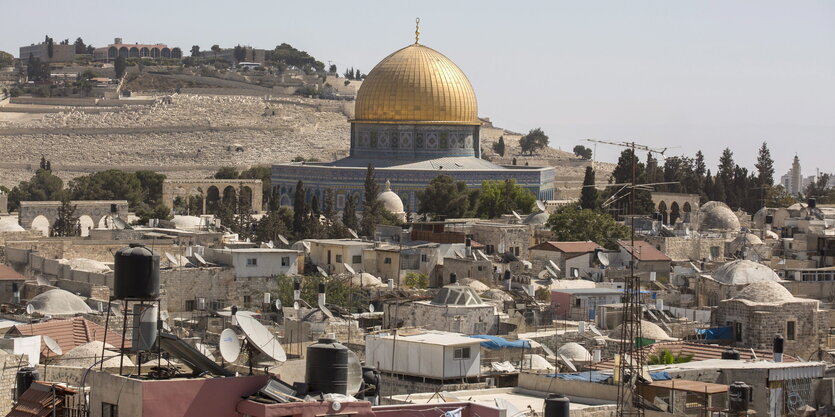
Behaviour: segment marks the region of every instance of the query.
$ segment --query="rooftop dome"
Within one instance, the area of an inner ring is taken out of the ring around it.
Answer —
[[[438,305],[465,306],[474,306],[483,304],[483,302],[476,292],[471,287],[463,285],[449,285],[440,289],[431,302],[431,304]]]
[[[201,218],[196,216],[176,215],[171,220],[174,224],[176,228],[181,229],[188,229],[199,228],[201,224]]]
[[[363,272],[358,274],[352,275],[351,279],[352,285],[364,287],[383,287],[387,286],[378,278],[371,274],[366,272]]]
[[[430,48],[416,42],[389,55],[376,65],[367,75],[356,96],[354,122],[377,122],[479,125],[476,97],[472,85],[459,67],[444,55]]]
[[[13,232],[26,231],[23,227],[18,224],[16,218],[12,217],[5,217],[0,219],[0,232]]]
[[[725,230],[740,230],[740,224],[739,219],[729,207],[723,203],[711,201],[705,204],[701,209],[701,220],[700,227],[704,230],[712,229]]]
[[[92,309],[79,297],[67,291],[60,289],[53,289],[38,295],[28,302],[34,307],[34,312],[44,315],[72,315],[80,313],[91,313]]]
[[[478,293],[483,293],[491,288],[485,284],[477,279],[467,278],[462,278],[457,281],[462,285],[468,286]]]
[[[67,366],[88,367],[96,363],[102,356],[103,347],[107,349],[104,350],[104,357],[110,357],[103,362],[103,367],[118,367],[122,365],[129,368],[135,366],[128,356],[121,358],[112,345],[104,343],[100,341],[92,341],[87,343],[80,345],[66,352],[61,356],[60,365]],[[121,364],[122,359],[125,361]]]
[[[404,213],[404,206],[402,201],[400,197],[394,192],[391,189],[390,181],[388,179],[385,184],[385,188],[383,192],[379,194],[377,198],[383,205],[386,210],[390,212],[395,214],[399,214]]]
[[[668,340],[672,339],[666,333],[666,332],[657,325],[649,321],[641,320],[641,334],[643,338],[658,340]],[[609,336],[612,339],[620,339],[622,332],[622,324],[615,328]]]
[[[763,241],[759,237],[754,234],[750,233],[741,233],[738,237],[734,239],[733,243],[737,245],[745,245],[749,246],[754,245],[762,245]]]
[[[111,268],[105,264],[99,261],[85,258],[75,258],[68,260],[60,258],[59,263],[69,265],[71,269],[80,271],[98,273],[106,273],[111,272]]]
[[[524,224],[533,225],[545,225],[550,217],[548,213],[539,211],[541,212],[532,213],[527,216],[524,220]]]
[[[747,260],[736,260],[724,264],[713,273],[712,278],[722,283],[736,285],[741,285],[764,281],[780,281],[779,276],[770,268],[762,264]]]
[[[557,354],[564,356],[568,359],[572,361],[583,361],[587,362],[592,360],[591,355],[588,350],[578,343],[571,342],[563,345],[557,350]]]
[[[734,299],[740,299],[750,301],[756,303],[778,303],[788,301],[795,299],[791,292],[777,282],[769,281],[753,282],[737,293]]]

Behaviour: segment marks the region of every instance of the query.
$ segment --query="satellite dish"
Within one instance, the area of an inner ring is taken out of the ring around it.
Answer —
[[[354,270],[352,266],[346,263],[343,263],[344,268],[352,275],[356,275],[356,271]]]
[[[308,253],[311,249],[310,242],[302,241],[302,245]]]
[[[178,261],[177,260],[174,256],[167,252],[165,252],[165,256],[169,263],[169,264],[172,268],[180,266]]]
[[[247,316],[238,317],[238,325],[245,335],[248,341],[251,345],[274,361],[283,362],[287,360],[285,351],[277,340],[276,336],[269,332],[270,331],[254,318]]]
[[[490,259],[484,252],[479,249],[478,251],[477,249],[478,254],[486,261],[490,261]]]
[[[350,395],[355,395],[360,391],[362,383],[362,366],[356,354],[352,351],[348,349],[348,361],[347,384],[347,393]]]
[[[550,277],[550,273],[547,269],[540,271],[537,275],[537,277],[541,280],[551,279]]]
[[[597,336],[602,336],[602,334],[599,329],[595,328],[597,327],[593,325],[589,325],[589,329]]]
[[[272,248],[271,249],[275,247],[275,246],[273,242],[274,241],[270,241],[265,244],[268,248]]]
[[[44,344],[49,351],[56,355],[62,355],[62,350],[60,346],[54,338],[45,335],[41,337],[44,343]]]
[[[222,357],[226,362],[235,362],[240,354],[241,350],[241,345],[237,335],[233,329],[227,328],[222,331],[220,335],[219,349]]]
[[[511,210],[512,213],[515,218],[520,221],[522,220],[521,216],[514,210]]]
[[[201,353],[208,358],[213,360],[215,359],[213,354],[212,353],[210,348],[206,344],[200,343],[195,343],[195,348]]]
[[[375,308],[373,304],[369,304],[368,309],[370,313],[374,313],[375,312]]]
[[[540,211],[544,212],[546,211],[546,207],[543,201],[539,200],[535,200],[537,201],[535,202],[537,207]]]
[[[557,272],[552,269],[549,265],[546,265],[546,271],[554,277],[552,278],[559,278]]]
[[[318,266],[316,267],[319,273],[324,277],[328,277],[328,274],[322,267]]]
[[[276,309],[279,311],[282,309],[282,303],[280,299],[276,299],[274,304]]]
[[[577,372],[577,369],[570,359],[567,358],[562,354],[557,355],[559,356],[560,360],[568,366],[573,372]]]
[[[578,278],[579,276],[579,269],[572,269],[571,273],[573,278]]]
[[[597,258],[601,265],[605,266],[609,266],[610,262],[608,256],[605,252],[601,251],[597,251]]]
[[[35,310],[35,308],[33,305],[29,304],[27,304],[26,309],[26,313],[29,315],[33,314]]]
[[[284,236],[280,234],[277,236],[280,242],[285,245],[289,246],[289,242],[285,236],[284,238]]]
[[[558,272],[561,271],[561,270],[553,260],[549,260],[549,264],[553,270]]]
[[[460,251],[456,250],[454,250],[454,253],[458,258],[463,259],[464,259],[464,257],[461,253]]]
[[[205,266],[208,264],[205,260],[200,254],[196,253],[193,254],[194,257],[198,262],[201,266]]]
[[[349,233],[354,239],[358,239],[359,237],[358,235],[353,229],[349,228],[347,229]]]
[[[325,316],[329,318],[333,318],[334,316],[332,312],[324,305],[318,305],[319,308]]]
[[[294,310],[298,311],[300,308],[300,303],[297,301],[295,301],[293,305]]]

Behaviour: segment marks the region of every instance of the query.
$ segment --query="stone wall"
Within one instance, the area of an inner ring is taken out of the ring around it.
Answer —
[[[829,331],[829,315],[818,309],[818,301],[801,299],[776,303],[751,303],[746,300],[733,299],[720,302],[719,307],[713,312],[713,325],[722,326],[739,324],[742,334],[735,336],[742,339],[736,345],[742,347],[751,347],[757,349],[771,349],[775,335],[780,333],[785,339],[785,354],[798,357],[805,360],[826,346],[826,338]],[[787,324],[790,320],[795,323],[795,340],[789,340],[787,333]]]
[[[11,409],[16,389],[16,373],[21,367],[28,366],[28,362],[27,355],[17,355],[0,353],[0,415],[7,415]]]
[[[657,247],[674,261],[705,260],[711,258],[717,260],[725,258],[725,240],[720,238],[706,238],[700,237],[696,238],[680,237],[647,237],[646,241]],[[716,247],[718,252],[718,256],[711,257],[711,247]]]
[[[441,391],[453,392],[463,390],[474,390],[487,388],[486,382],[466,383],[445,383],[395,376],[388,374],[381,374],[381,390],[380,395],[385,396],[423,393]]]
[[[513,252],[521,258],[528,258],[528,249],[530,245],[530,228],[526,225],[508,225],[478,224],[472,226],[473,239],[484,245],[490,245],[494,246],[494,252],[501,253],[509,251],[513,248],[519,248],[519,253]]]
[[[496,334],[499,326],[499,316],[495,314],[495,307],[491,305],[459,307],[455,306],[436,305],[423,302],[413,302],[404,304],[389,303],[384,305],[384,316],[383,321],[384,327],[412,327],[421,326],[431,330],[438,330],[471,334]]]
[[[194,300],[198,297],[205,297],[207,301],[224,301],[226,305],[237,305],[241,308],[248,308],[261,305],[263,293],[269,291],[277,291],[277,280],[271,277],[255,278],[235,278],[234,269],[225,267],[213,267],[209,268],[182,268],[174,270],[160,270],[160,281],[162,292],[162,297],[165,301],[165,307],[171,312],[181,312],[186,311],[186,301]],[[249,296],[249,303],[245,302],[245,296]]]

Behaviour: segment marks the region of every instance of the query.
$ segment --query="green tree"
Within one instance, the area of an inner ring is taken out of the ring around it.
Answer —
[[[505,141],[503,136],[500,136],[499,140],[495,143],[493,144],[492,148],[494,152],[502,157],[504,157],[506,149]]]
[[[587,166],[585,172],[583,183],[583,187],[581,191],[580,202],[580,206],[584,209],[588,209],[595,210],[598,206],[598,192],[595,185],[595,171],[591,166]]]
[[[633,163],[635,172],[635,184],[645,184],[648,182],[646,178],[646,171],[644,163],[640,162],[630,147],[622,151],[619,157],[618,162],[611,175],[610,181],[614,184],[622,184],[620,185],[612,185],[605,190],[600,196],[601,200],[605,201],[611,198],[617,193],[617,196],[621,196],[633,190],[629,186],[633,181]],[[634,190],[635,194],[635,215],[650,214],[655,211],[655,206],[652,200],[650,191],[637,189],[639,190]],[[622,198],[614,197],[618,200],[609,208],[621,213],[626,214],[632,214],[630,208],[630,197]],[[623,187],[627,187],[626,189],[622,190]]]
[[[677,354],[673,354],[669,349],[664,349],[657,353],[647,356],[647,365],[667,365],[690,362],[693,358],[693,355],[680,352]]]
[[[66,192],[62,192],[61,205],[58,209],[57,213],[57,217],[52,227],[52,235],[58,237],[78,236],[80,234],[79,225],[79,217],[75,215],[77,206],[72,204]]]
[[[584,159],[588,160],[592,158],[592,149],[586,147],[582,145],[576,145],[573,149],[573,153],[577,156]]]
[[[124,75],[126,70],[127,65],[125,57],[120,56],[115,59],[114,66],[115,75],[117,79],[121,79]]]
[[[269,204],[272,197],[271,176],[271,167],[263,165],[256,166],[253,166],[239,174],[239,178],[244,179],[260,179],[262,182],[262,201],[265,206]]]
[[[219,168],[219,170],[212,176],[216,179],[239,179],[240,175],[236,168],[227,166]]]
[[[245,61],[246,57],[246,48],[238,44],[234,48],[233,53],[234,59],[238,62]]]
[[[213,44],[210,49],[214,54],[214,58],[217,59],[217,56],[218,54],[221,50],[220,46],[217,44]]]
[[[529,133],[520,138],[519,142],[522,152],[532,155],[536,152],[547,147],[549,143],[549,138],[540,128],[536,128],[529,131]]]
[[[83,54],[87,53],[87,47],[81,37],[79,37],[75,40],[74,44],[75,52],[77,54]]]
[[[430,215],[434,218],[444,219],[445,218],[455,218],[464,217],[467,212],[470,208],[470,194],[465,182],[456,182],[450,175],[439,175],[431,180],[428,186],[423,190],[417,193],[418,203],[418,213],[424,215]]]
[[[757,162],[755,165],[758,175],[758,181],[761,186],[772,186],[774,183],[773,176],[774,172],[773,159],[772,159],[766,142],[763,142],[758,152]]]
[[[111,170],[101,171],[84,176],[78,177],[70,181],[68,187],[70,193],[70,197],[75,200],[127,200],[131,208],[135,208],[145,201],[141,181],[132,173],[113,169]]]
[[[369,163],[367,169],[364,185],[364,193],[363,212],[360,227],[360,234],[364,236],[373,237],[376,230],[376,225],[380,223],[384,209],[382,202],[377,199],[379,192],[379,188],[375,178],[375,171],[373,165]]]
[[[280,242],[279,235],[285,236],[289,234],[289,230],[288,225],[293,222],[293,216],[290,210],[286,207],[282,207],[265,214],[258,222],[255,227],[255,240],[262,242]]]
[[[308,232],[306,219],[308,211],[308,207],[306,201],[306,196],[303,182],[299,180],[296,187],[293,205],[293,220],[292,229],[297,240],[307,238]]]
[[[4,51],[0,51],[0,68],[2,68],[14,65],[14,59],[13,55]]]
[[[148,204],[155,205],[162,202],[162,189],[166,176],[163,174],[148,170],[141,170],[133,173],[139,182],[143,200]]]
[[[516,184],[515,179],[507,179],[503,181],[483,181],[476,210],[476,215],[483,218],[496,218],[503,214],[508,214],[513,210],[523,214],[531,212],[536,200],[536,196],[529,190]]]
[[[170,220],[173,216],[170,209],[166,206],[164,204],[150,205],[146,203],[141,203],[135,209],[135,213],[139,219],[138,223],[143,224],[147,224],[150,219]]]
[[[54,42],[52,38],[47,35],[46,37],[45,35],[45,43],[47,46],[47,54],[50,59],[53,57],[54,53]]]
[[[190,50],[190,56],[194,58],[196,58],[200,57],[200,47],[197,45],[193,45]]]
[[[18,209],[21,201],[53,201],[60,200],[62,196],[63,182],[60,178],[52,174],[52,172],[44,169],[39,169],[29,181],[24,181],[10,190],[8,198],[10,212]]]
[[[404,281],[405,286],[416,289],[426,289],[429,284],[429,280],[427,275],[413,272],[410,272],[406,274]]]
[[[553,233],[552,240],[557,241],[592,241],[611,249],[617,248],[617,239],[626,239],[630,235],[630,229],[626,226],[615,221],[610,215],[587,209],[579,209],[575,206],[568,205],[560,208],[550,217],[547,224]]]
[[[346,197],[346,202],[343,211],[342,223],[343,223],[345,227],[349,228],[355,231],[358,229],[358,221],[356,211],[356,199],[353,194],[348,194]]]
[[[338,78],[338,72],[337,67],[335,64],[331,64],[329,67],[329,74],[336,75]]]

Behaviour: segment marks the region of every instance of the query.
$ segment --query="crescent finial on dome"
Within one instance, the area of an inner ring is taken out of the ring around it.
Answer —
[[[421,18],[417,17],[416,20],[415,40],[415,44],[419,44],[419,39],[420,33],[419,29],[420,19]]]

